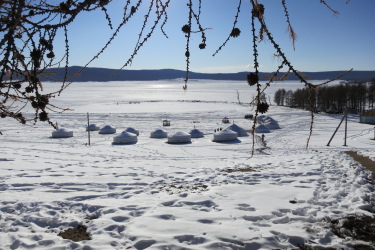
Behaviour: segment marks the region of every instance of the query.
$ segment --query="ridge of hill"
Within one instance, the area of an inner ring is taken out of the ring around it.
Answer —
[[[82,82],[91,81],[97,81],[101,82],[110,81],[142,81],[165,80],[183,78],[186,76],[186,72],[182,70],[169,69],[149,70],[123,70],[103,68],[96,68],[92,67],[86,68],[79,74],[76,74],[83,68],[79,66],[72,66],[67,69],[68,81]],[[205,73],[189,72],[189,79],[229,80],[246,80],[246,75],[250,72],[226,73]],[[370,81],[371,79],[375,79],[375,71],[353,71],[339,79],[341,80],[366,81]],[[333,79],[342,74],[346,71],[327,71],[323,72],[302,72],[309,80],[322,80]],[[65,68],[51,68],[46,70],[41,79],[45,81],[60,81],[63,79],[65,72]],[[272,76],[273,73],[261,72],[260,75],[260,79],[266,80],[268,76]],[[290,74],[286,80],[299,80],[294,74]],[[281,77],[284,73],[280,73]]]

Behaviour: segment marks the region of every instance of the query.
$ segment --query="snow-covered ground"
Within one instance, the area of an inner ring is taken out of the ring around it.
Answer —
[[[52,128],[42,122],[32,126],[22,126],[10,119],[0,119],[1,140],[0,164],[0,249],[251,249],[294,248],[304,244],[349,248],[353,242],[339,238],[330,232],[328,220],[355,214],[362,215],[375,211],[375,196],[372,185],[367,181],[371,174],[342,151],[354,150],[375,160],[375,146],[373,126],[358,123],[358,116],[349,116],[347,146],[343,146],[344,142],[343,124],[328,148],[326,145],[341,119],[340,115],[317,114],[315,118],[313,134],[307,151],[306,146],[310,123],[309,111],[272,106],[268,114],[278,122],[281,128],[265,135],[267,149],[257,140],[255,144],[255,154],[251,158],[252,136],[242,137],[232,143],[212,143],[214,129],[228,127],[220,121],[225,116],[244,129],[251,129],[253,121],[242,118],[253,111],[247,104],[255,94],[245,83],[222,81],[192,81],[187,92],[182,91],[182,81],[161,81],[156,82],[140,82],[74,83],[53,103],[72,110],[52,116],[59,126],[74,131],[74,137],[63,139],[51,138]],[[111,145],[114,135],[103,135],[91,132],[91,145],[87,146],[86,117],[89,111],[91,122],[101,126],[108,124],[117,128],[117,135],[129,126],[139,130],[138,143],[130,145]],[[167,139],[150,139],[150,133],[156,129],[163,128],[170,134],[179,131],[188,132],[195,127],[205,132],[205,136],[183,145],[167,144]],[[80,224],[86,225],[92,240],[75,242],[61,238],[58,233]],[[297,82],[275,83],[268,91],[271,101],[278,88],[294,89],[303,87]],[[56,82],[45,85],[47,91],[58,87]],[[170,127],[162,127],[163,118],[171,121]],[[237,98],[237,89],[239,93],[240,105]]]

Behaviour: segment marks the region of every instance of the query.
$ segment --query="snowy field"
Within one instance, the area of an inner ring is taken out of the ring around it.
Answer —
[[[325,146],[343,116],[322,114],[316,115],[313,135],[308,151],[306,147],[310,123],[310,112],[271,105],[269,114],[282,128],[265,135],[266,149],[258,139],[255,143],[255,154],[251,158],[252,136],[242,137],[232,143],[212,143],[214,129],[228,127],[220,121],[226,115],[233,123],[250,130],[253,122],[242,117],[254,112],[247,104],[255,94],[245,83],[225,81],[191,81],[187,92],[182,91],[182,81],[159,81],[153,82],[74,83],[53,103],[72,110],[52,116],[59,126],[74,131],[74,138],[51,139],[52,128],[43,122],[32,126],[22,126],[8,119],[0,119],[1,141],[0,166],[0,249],[251,249],[291,249],[305,244],[339,248],[351,248],[353,241],[336,237],[329,229],[329,221],[351,215],[370,215],[375,209],[375,196],[372,185],[368,183],[369,173],[343,152],[352,149],[375,160],[375,146],[373,126],[358,123],[358,116],[349,115],[347,146],[344,146],[343,125],[329,147]],[[96,132],[91,132],[91,146],[87,145],[87,134],[85,130],[87,111],[92,122],[100,126],[108,124],[117,128],[117,135],[129,126],[139,130],[138,143],[130,145],[111,145],[114,135],[101,135]],[[179,131],[188,132],[195,127],[205,132],[205,136],[183,145],[167,144],[167,139],[151,139],[150,132],[161,127],[170,134]],[[79,225],[85,225],[92,239],[76,242],[61,238],[58,233]],[[303,87],[297,82],[276,83],[268,92],[271,102],[276,89],[283,88],[290,90]],[[171,127],[162,127],[163,118],[171,121]],[[46,84],[46,90],[57,89],[57,84]],[[236,90],[239,94],[239,105]]]

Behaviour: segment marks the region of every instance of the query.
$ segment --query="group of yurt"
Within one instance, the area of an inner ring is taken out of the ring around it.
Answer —
[[[205,134],[201,130],[194,128],[188,133],[178,131],[168,136],[168,132],[162,129],[156,129],[150,133],[150,138],[167,138],[167,143],[174,144],[190,143],[192,138],[202,138]],[[227,128],[214,131],[212,142],[225,142],[238,140],[238,137],[248,136],[248,131],[234,123]],[[138,139],[139,131],[131,127],[128,127],[120,134],[114,137],[112,144],[116,145],[119,144],[132,144],[137,143]],[[259,124],[255,129],[255,133],[268,133],[274,129],[280,129],[280,127],[274,119],[268,116],[259,116],[257,120]],[[117,129],[109,125],[106,125],[100,128],[97,124],[91,124],[86,127],[86,131],[98,131],[99,134],[115,134]],[[73,131],[62,128],[52,132],[52,138],[66,138],[73,137]]]

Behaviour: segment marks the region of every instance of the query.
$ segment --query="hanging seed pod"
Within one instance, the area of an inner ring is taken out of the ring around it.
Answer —
[[[40,112],[39,115],[39,120],[42,121],[47,121],[48,119],[48,114],[44,111],[42,112]]]
[[[29,86],[25,88],[25,92],[28,93],[29,93],[33,92],[33,88],[30,86]]]
[[[264,5],[262,4],[258,4],[255,6],[254,7],[252,11],[252,14],[253,16],[258,18],[262,18],[264,14]]]
[[[32,101],[31,104],[34,109],[38,108],[38,103],[34,101]]]
[[[257,109],[261,114],[262,112],[262,114],[267,112],[269,107],[268,103],[266,102],[261,102],[257,105]]]
[[[50,52],[45,56],[48,56],[46,57],[50,59],[55,57],[54,51],[53,53],[52,51]]]
[[[205,49],[206,48],[206,44],[205,43],[201,43],[200,45],[199,43],[199,48],[201,49]]]
[[[190,26],[186,24],[186,26],[185,24],[182,28],[182,31],[187,34],[191,32],[191,30]]]
[[[232,30],[230,34],[230,36],[235,38],[239,36],[241,32],[240,29],[236,28],[232,29]]]
[[[258,83],[259,79],[258,75],[255,74],[255,73],[251,73],[247,75],[247,80],[249,85],[252,86]]]

